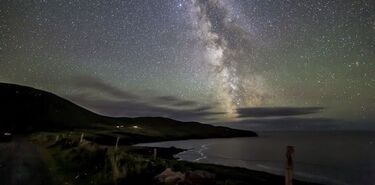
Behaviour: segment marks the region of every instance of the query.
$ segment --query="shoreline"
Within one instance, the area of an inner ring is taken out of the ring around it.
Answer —
[[[201,168],[203,167],[222,168],[226,169],[230,171],[232,170],[237,171],[243,171],[243,173],[250,173],[248,174],[258,173],[262,175],[269,176],[268,178],[282,178],[283,180],[284,176],[283,175],[275,174],[264,171],[251,169],[243,167],[235,166],[229,166],[218,164],[208,163],[204,163],[196,161],[188,161],[179,159],[175,157],[177,155],[184,152],[191,150],[192,149],[184,149],[173,147],[163,147],[141,146],[134,146],[134,147],[138,148],[131,152],[133,152],[137,154],[142,155],[146,157],[148,156],[152,156],[152,152],[155,147],[158,151],[162,151],[158,157],[159,158],[168,159],[190,164]],[[311,185],[323,185],[320,183],[314,182],[302,179],[293,179],[294,183],[299,184],[299,183]],[[148,144],[146,143],[141,143],[144,144]]]

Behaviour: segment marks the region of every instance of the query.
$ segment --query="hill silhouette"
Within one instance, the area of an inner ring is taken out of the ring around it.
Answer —
[[[0,114],[1,114],[0,118],[2,123],[0,129],[16,132],[30,132],[44,130],[80,128],[92,127],[96,124],[105,121],[105,117],[98,115],[83,108],[54,94],[28,87],[12,84],[0,83]]]

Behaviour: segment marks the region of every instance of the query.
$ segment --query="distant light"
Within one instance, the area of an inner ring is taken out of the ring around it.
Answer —
[[[135,125],[133,126],[131,127],[137,129],[139,128],[137,125]]]
[[[3,134],[5,135],[3,136],[11,136],[12,134],[7,132]]]
[[[117,125],[116,128],[123,128],[125,126],[121,125]]]

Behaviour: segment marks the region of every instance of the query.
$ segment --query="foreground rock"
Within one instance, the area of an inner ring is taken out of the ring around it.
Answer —
[[[215,184],[215,181],[216,175],[203,170],[189,171],[188,171],[184,173],[178,171],[176,172],[175,172],[170,168],[165,169],[163,172],[156,176],[155,175],[155,180],[156,180],[158,184],[173,185],[211,185]]]

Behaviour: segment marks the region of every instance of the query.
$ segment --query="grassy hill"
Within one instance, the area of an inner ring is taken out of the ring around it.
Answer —
[[[224,127],[216,127],[211,125],[194,122],[182,122],[171,119],[158,117],[120,118],[115,118],[99,115],[83,108],[71,102],[51,93],[19,85],[0,83],[0,131],[16,133],[29,133],[43,131],[61,131],[84,130],[89,132],[88,138],[104,143],[108,141],[113,141],[113,137],[120,136],[127,139],[127,144],[133,143],[155,141],[182,139],[202,138],[223,137],[257,136],[256,133],[249,131],[237,130]]]

